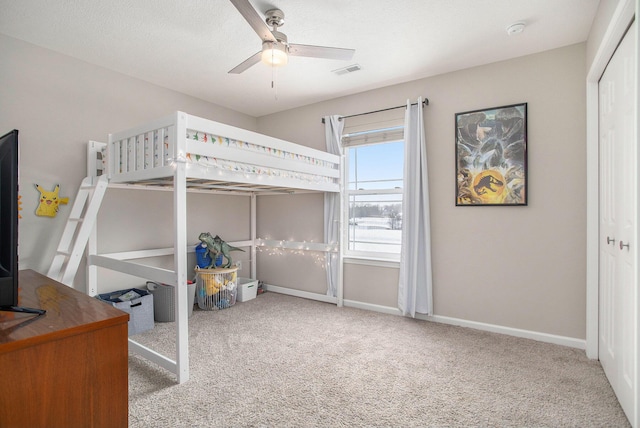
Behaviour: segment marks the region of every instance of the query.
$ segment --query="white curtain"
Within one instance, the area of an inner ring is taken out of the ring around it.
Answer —
[[[324,242],[333,246],[339,242],[340,202],[341,193],[326,192],[324,196]],[[327,152],[338,155],[342,155],[341,140],[344,124],[337,115],[324,117]],[[339,266],[340,261],[336,253],[326,253],[327,289],[327,296],[336,297],[338,284]]]
[[[408,100],[405,118],[404,134],[405,146],[405,162],[402,223],[402,244],[400,266],[398,297],[398,306],[404,315],[410,315],[414,318],[416,313],[429,314],[433,313],[431,259],[430,222],[427,161],[425,139],[423,115],[423,99],[419,98],[417,104],[412,104]]]

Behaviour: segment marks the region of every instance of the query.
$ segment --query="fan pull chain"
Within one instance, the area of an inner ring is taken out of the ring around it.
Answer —
[[[278,100],[277,85],[277,71],[275,66],[273,64],[272,67],[272,76],[271,87],[274,91],[274,97],[276,101]]]

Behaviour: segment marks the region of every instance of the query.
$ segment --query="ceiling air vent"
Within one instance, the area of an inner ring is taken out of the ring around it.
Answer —
[[[343,75],[349,73],[350,73],[361,70],[361,66],[358,64],[354,64],[352,65],[331,71],[337,75]]]

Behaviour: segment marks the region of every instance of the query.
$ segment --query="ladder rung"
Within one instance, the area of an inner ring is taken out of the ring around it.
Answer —
[[[66,225],[55,256],[50,267],[48,275],[70,286],[77,271],[80,260],[88,242],[96,217],[108,183],[106,176],[101,176],[93,184],[87,176],[81,185]],[[82,213],[86,207],[86,213]]]

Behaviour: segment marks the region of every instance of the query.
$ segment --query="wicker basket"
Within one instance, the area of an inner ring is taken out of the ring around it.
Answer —
[[[236,301],[237,291],[237,267],[230,268],[202,269],[196,267],[196,299],[199,308],[203,310],[212,310],[225,309],[234,305]]]

